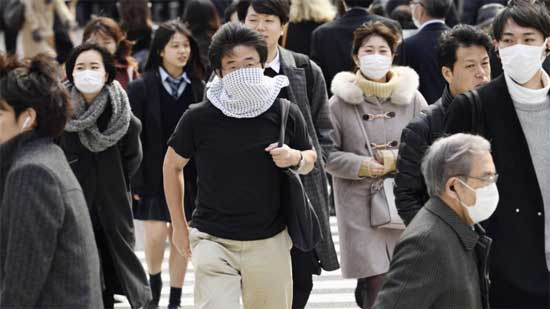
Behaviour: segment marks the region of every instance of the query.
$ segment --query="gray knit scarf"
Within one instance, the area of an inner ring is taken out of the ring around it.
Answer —
[[[127,132],[129,127],[131,116],[131,110],[126,92],[116,80],[109,85],[105,85],[98,96],[94,100],[91,104],[87,104],[79,91],[74,86],[70,87],[70,91],[74,110],[73,119],[69,121],[65,129],[68,132],[77,132],[81,143],[89,150],[95,153],[103,151],[108,148],[114,146]],[[97,120],[104,113],[106,106],[110,103],[112,107],[112,116],[108,124],[108,128],[101,133],[97,126]]]

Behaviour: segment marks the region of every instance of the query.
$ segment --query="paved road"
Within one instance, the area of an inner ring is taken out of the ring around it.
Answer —
[[[331,272],[323,272],[321,276],[314,276],[314,287],[307,308],[329,309],[357,308],[354,299],[353,293],[355,285],[355,280],[343,279],[339,270]],[[194,276],[192,266],[190,263],[183,290],[182,303],[182,307],[186,309],[193,309],[193,288]],[[168,265],[167,260],[163,265],[162,270],[163,286],[161,302],[160,303],[161,307],[167,306],[169,294],[169,284]],[[136,225],[137,237],[137,254],[145,267],[144,253],[140,245],[142,232],[138,222]],[[338,233],[335,217],[331,217],[331,228],[333,237],[338,255],[340,255]],[[118,308],[129,307],[125,299],[124,302],[116,306]]]

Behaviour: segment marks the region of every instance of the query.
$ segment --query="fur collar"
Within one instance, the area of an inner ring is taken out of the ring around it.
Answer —
[[[390,98],[390,102],[397,105],[407,105],[411,103],[418,88],[419,84],[419,76],[414,70],[408,67],[393,66],[391,70],[393,77],[397,79]],[[349,72],[339,72],[334,78],[332,82],[331,89],[332,93],[344,101],[350,104],[360,104],[364,102],[364,92],[355,84],[356,74]]]

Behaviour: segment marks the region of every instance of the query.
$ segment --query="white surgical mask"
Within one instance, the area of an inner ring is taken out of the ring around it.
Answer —
[[[380,79],[386,75],[390,69],[392,64],[392,59],[391,57],[378,54],[368,54],[370,55],[365,55],[360,58],[360,69],[363,75],[371,79],[377,80]]]
[[[219,109],[227,116],[235,118],[253,118],[258,116],[269,109],[276,99],[281,89],[289,85],[289,81],[287,77],[283,75],[278,75],[272,78],[265,76],[263,68],[242,68],[228,74],[222,78],[216,77],[207,87],[207,97],[213,105]]]
[[[544,54],[546,47],[546,40],[542,46],[531,46],[522,44],[518,44],[505,48],[499,49],[500,56],[504,72],[507,75],[514,81],[519,84],[523,84],[529,81],[538,71],[542,69],[542,64],[545,58]]]
[[[82,71],[78,71],[73,74],[73,78],[75,86],[80,92],[87,94],[91,94],[99,92],[103,87],[105,83],[104,78],[104,73],[96,71],[90,70],[84,70]]]
[[[478,223],[488,219],[492,215],[496,209],[497,205],[499,201],[499,195],[496,183],[493,183],[484,187],[476,189],[472,188],[460,179],[458,179],[461,183],[469,189],[475,192],[476,197],[476,201],[474,205],[470,206],[465,205],[461,200],[460,203],[467,211],[471,219],[474,223]]]
[[[415,6],[411,13],[411,15],[413,23],[417,29],[420,29],[422,25],[420,21],[417,19],[416,18],[414,12],[416,10],[416,6],[418,6],[421,4],[415,4]]]

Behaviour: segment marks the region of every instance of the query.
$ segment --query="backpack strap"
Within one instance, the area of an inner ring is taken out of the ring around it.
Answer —
[[[472,111],[472,116],[471,120],[472,124],[472,132],[485,137],[485,128],[483,118],[483,110],[482,103],[479,96],[479,93],[474,88],[474,90],[464,93],[471,105]]]

